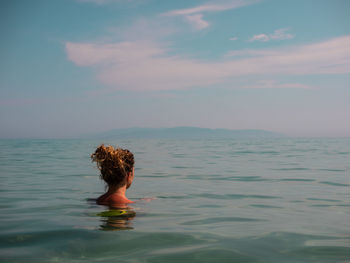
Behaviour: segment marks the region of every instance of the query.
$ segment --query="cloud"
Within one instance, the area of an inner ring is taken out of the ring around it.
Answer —
[[[288,29],[286,28],[281,28],[283,29],[278,29],[274,31],[274,33],[266,35],[267,34],[262,34],[254,35],[250,40],[251,42],[255,41],[259,41],[266,42],[272,40],[282,40],[291,39],[295,37],[296,36],[289,33],[287,33]]]
[[[213,84],[219,81],[220,72],[212,68],[212,64],[201,63],[197,61],[173,56],[166,56],[166,49],[162,48],[151,42],[120,42],[122,43],[108,44],[70,43],[66,43],[66,50],[69,60],[80,66],[91,66],[96,67],[98,74],[98,78],[104,83],[114,87],[116,89],[141,90],[163,90],[193,87]],[[202,73],[211,77],[205,77],[203,78]]]
[[[188,15],[201,13],[206,12],[212,12],[223,11],[237,8],[258,2],[259,1],[249,1],[235,0],[237,1],[232,1],[226,2],[219,4],[206,4],[198,6],[191,8],[175,10],[165,13],[162,15],[169,16]]]
[[[186,20],[192,24],[196,29],[200,30],[205,28],[209,26],[209,22],[205,21],[203,18],[203,13],[224,11],[237,8],[252,4],[258,2],[258,0],[245,0],[247,1],[239,0],[229,1],[222,2],[218,4],[207,4],[201,5],[191,8],[173,10],[162,14],[162,16],[182,16]]]
[[[238,37],[232,37],[228,40],[234,41],[238,40]]]
[[[291,39],[295,37],[295,35],[288,33],[285,32],[289,30],[290,29],[285,28],[281,29],[275,30],[273,34],[271,36],[270,34],[270,39],[275,40],[280,40]]]
[[[240,50],[234,50],[227,52],[226,57],[254,57],[272,55],[277,55],[276,50],[270,49],[242,49]]]
[[[280,83],[274,80],[261,80],[251,85],[243,86],[240,88],[245,88],[262,89],[266,89],[266,88],[270,89],[274,89],[278,88],[279,89],[290,88],[309,89],[313,89],[314,87],[299,83]]]
[[[252,41],[261,41],[266,42],[270,40],[269,36],[268,36],[265,34],[258,34],[260,35],[255,35],[249,40]]]
[[[204,16],[200,14],[197,14],[193,15],[189,15],[185,17],[188,22],[194,26],[194,28],[200,30],[205,28],[209,26],[209,23],[205,21],[201,18]]]
[[[343,36],[322,42],[279,49],[233,51],[225,58],[211,62],[170,55],[167,49],[154,42],[123,42],[104,44],[80,43],[66,42],[66,52],[69,60],[79,66],[86,66],[95,68],[99,80],[113,89],[126,90],[161,90],[184,89],[192,87],[202,87],[215,85],[221,83],[228,83],[233,79],[238,77],[253,76],[279,76],[321,74],[345,74],[350,73],[350,36]]]

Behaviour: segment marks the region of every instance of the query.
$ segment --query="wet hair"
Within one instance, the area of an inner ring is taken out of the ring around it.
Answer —
[[[134,165],[134,157],[132,153],[127,149],[115,148],[112,146],[106,146],[102,143],[91,156],[92,162],[96,162],[97,166],[100,171],[100,178],[106,182],[110,186],[120,187],[126,184],[126,178],[129,173],[132,172]]]

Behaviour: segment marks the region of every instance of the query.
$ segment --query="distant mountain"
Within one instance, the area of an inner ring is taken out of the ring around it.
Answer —
[[[197,138],[247,138],[260,137],[267,138],[286,137],[282,134],[270,131],[262,130],[241,130],[219,129],[215,129],[192,127],[175,127],[173,128],[135,128],[115,129],[95,134],[82,136],[85,138],[114,138],[118,139],[141,138],[177,138],[181,139],[190,138],[188,139]]]

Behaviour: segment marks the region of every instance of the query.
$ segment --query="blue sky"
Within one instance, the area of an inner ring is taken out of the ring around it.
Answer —
[[[6,138],[29,137],[67,137],[119,128],[192,126],[214,128],[245,129],[262,129],[280,132],[293,136],[350,136],[350,15],[350,2],[346,0],[284,0],[218,0],[214,1],[122,0],[32,0],[0,1],[1,58],[0,65],[0,137]]]

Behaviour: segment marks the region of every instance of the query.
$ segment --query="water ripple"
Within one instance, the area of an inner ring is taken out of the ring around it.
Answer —
[[[281,198],[277,196],[261,195],[254,195],[236,194],[226,194],[222,195],[216,194],[211,194],[207,193],[209,194],[199,194],[195,195],[195,196],[207,198],[212,199],[223,199],[227,200],[234,199],[245,199],[249,198],[254,199],[274,199]]]
[[[209,218],[197,220],[187,221],[182,223],[182,225],[194,225],[213,224],[225,222],[250,222],[267,221],[265,220],[253,218],[235,217],[211,217],[213,218]]]
[[[337,186],[346,187],[350,186],[350,184],[340,183],[333,182],[329,181],[322,181],[318,183],[334,186]]]

